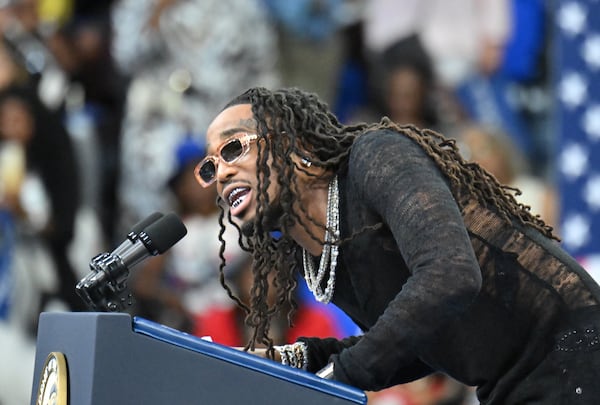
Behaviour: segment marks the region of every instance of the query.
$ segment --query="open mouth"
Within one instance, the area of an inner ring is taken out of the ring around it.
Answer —
[[[235,216],[237,216],[246,208],[249,203],[250,199],[249,197],[251,189],[247,187],[235,187],[229,194],[227,200],[229,204],[230,208],[230,213]]]

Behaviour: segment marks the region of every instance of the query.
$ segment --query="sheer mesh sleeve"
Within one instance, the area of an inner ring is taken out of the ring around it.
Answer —
[[[376,131],[363,136],[356,141],[350,159],[347,185],[358,198],[363,200],[368,209],[378,214],[391,230],[399,250],[410,272],[408,280],[377,321],[356,344],[332,357],[335,364],[335,378],[363,389],[374,390],[396,384],[409,377],[404,371],[406,367],[417,364],[421,354],[426,353],[428,344],[441,327],[466,310],[476,297],[481,287],[481,274],[461,213],[445,180],[435,164],[417,143],[392,131]],[[418,378],[422,368],[417,368],[413,377]],[[368,271],[368,269],[356,269],[350,271]]]
[[[360,340],[361,336],[352,336],[340,340],[333,338],[326,338],[326,339],[306,337],[301,337],[297,340],[303,342],[307,345],[308,351],[308,365],[307,370],[314,373],[317,372],[327,365],[332,355],[338,354],[343,350],[354,345]],[[396,373],[393,384],[399,384],[408,382],[427,375],[431,373],[432,369],[417,359],[412,363],[405,366],[401,371]],[[338,380],[347,380],[347,377],[338,375]],[[344,370],[339,368],[338,373]]]

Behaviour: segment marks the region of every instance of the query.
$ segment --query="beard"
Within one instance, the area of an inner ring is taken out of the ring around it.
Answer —
[[[266,232],[270,232],[277,231],[281,229],[281,218],[283,214],[283,209],[279,203],[274,202],[267,207],[263,213],[262,223],[262,227]],[[241,234],[245,237],[250,238],[255,236],[257,218],[255,218],[242,224],[240,227]]]

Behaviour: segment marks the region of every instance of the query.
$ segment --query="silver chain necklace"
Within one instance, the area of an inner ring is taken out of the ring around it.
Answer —
[[[303,248],[303,263],[305,280],[309,289],[318,301],[324,303],[329,303],[332,298],[335,286],[335,273],[337,262],[339,246],[332,243],[338,241],[340,236],[339,227],[339,201],[338,180],[336,175],[329,184],[326,217],[326,225],[324,241],[325,242],[322,250],[318,272],[314,267],[312,258]],[[328,266],[329,268],[329,273],[325,291],[321,287],[321,283],[324,278]]]

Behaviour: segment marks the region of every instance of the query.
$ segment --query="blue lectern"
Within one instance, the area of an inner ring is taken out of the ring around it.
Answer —
[[[134,318],[124,313],[93,313],[42,313],[39,323],[31,404],[55,401],[57,390],[62,390],[63,401],[71,405],[160,404],[197,404],[208,405],[249,404],[323,405],[340,404],[366,404],[366,396],[363,391],[267,360],[229,347],[203,340],[142,318]],[[39,399],[53,397],[52,401]]]

